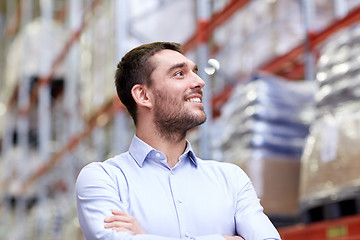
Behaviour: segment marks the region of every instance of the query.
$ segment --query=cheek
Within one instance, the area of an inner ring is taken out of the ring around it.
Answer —
[[[163,109],[167,109],[167,111],[178,111],[180,106],[182,106],[184,101],[182,97],[174,93],[170,93],[168,92],[166,93],[158,91],[156,94],[155,99],[155,106],[156,106]]]
[[[173,85],[168,85],[158,86],[161,88],[157,88],[154,92],[155,102],[158,104],[164,105],[168,107],[177,108],[184,105],[185,101],[185,94],[186,90],[182,84],[176,83],[171,84]]]
[[[169,93],[177,94],[175,95],[179,96],[183,96],[187,91],[189,89],[186,84],[185,85],[186,80],[180,80],[176,81],[171,81],[173,82],[164,88],[165,90],[166,88]]]

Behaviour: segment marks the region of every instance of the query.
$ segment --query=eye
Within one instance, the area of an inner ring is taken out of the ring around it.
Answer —
[[[174,74],[174,76],[179,77],[185,76],[183,75],[185,74],[181,71],[177,72]]]

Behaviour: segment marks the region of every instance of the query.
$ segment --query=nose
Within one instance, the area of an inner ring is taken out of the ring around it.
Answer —
[[[198,74],[194,73],[193,72],[194,76],[192,84],[192,88],[199,88],[201,89],[205,86],[205,82],[204,81]]]

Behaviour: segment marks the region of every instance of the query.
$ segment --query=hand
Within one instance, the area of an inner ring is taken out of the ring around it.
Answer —
[[[239,236],[232,236],[224,235],[223,237],[227,240],[245,240]]]
[[[112,212],[113,216],[108,217],[104,219],[105,224],[105,228],[114,230],[119,232],[120,231],[125,231],[129,232],[133,235],[140,234],[146,234],[146,232],[145,232],[137,221],[136,218],[130,215],[125,212],[116,210],[112,210]]]

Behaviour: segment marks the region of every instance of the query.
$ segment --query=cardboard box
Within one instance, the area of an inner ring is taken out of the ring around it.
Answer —
[[[344,115],[334,118],[329,118],[320,120],[311,126],[311,132],[306,144],[302,160],[300,180],[300,201],[302,205],[310,205],[318,200],[323,199],[348,198],[351,191],[345,190],[358,186],[360,189],[360,117],[355,115]]]
[[[241,166],[249,176],[252,182],[266,214],[277,216],[295,216],[299,213],[298,201],[299,185],[300,163],[300,159],[281,157],[264,157],[260,158],[254,158],[248,161],[246,166]]]

